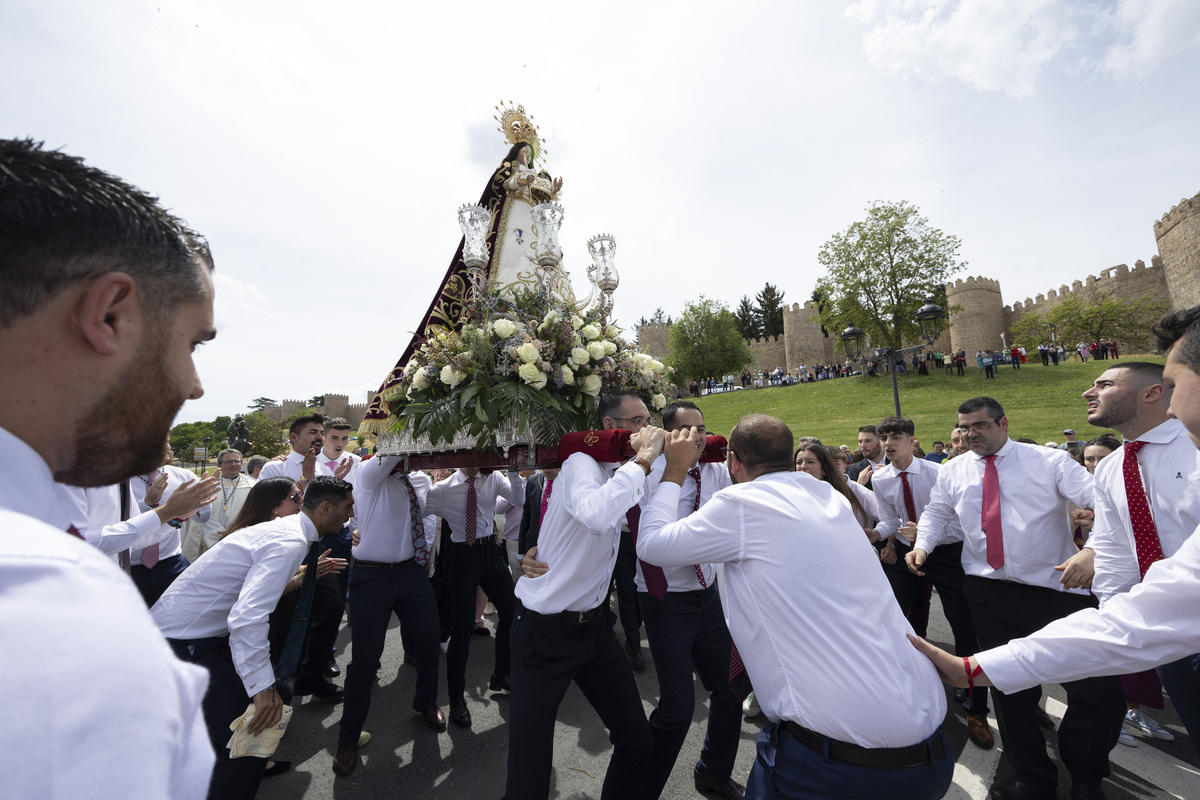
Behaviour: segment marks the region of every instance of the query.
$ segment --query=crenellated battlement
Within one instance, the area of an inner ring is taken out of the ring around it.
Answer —
[[[1165,235],[1177,225],[1182,222],[1191,218],[1200,212],[1200,193],[1190,198],[1184,198],[1164,214],[1162,218],[1154,223],[1154,232],[1157,240]]]
[[[1000,285],[998,280],[987,278],[983,276],[972,276],[965,279],[960,278],[951,283],[946,283],[946,288],[948,297],[961,291],[978,290],[986,290],[1000,293]]]

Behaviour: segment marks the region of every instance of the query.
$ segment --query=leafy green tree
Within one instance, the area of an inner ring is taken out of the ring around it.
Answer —
[[[249,407],[251,411],[263,411],[267,405],[275,405],[277,401],[271,398],[263,397],[258,397],[253,400]]]
[[[287,428],[280,423],[276,422],[261,411],[255,411],[243,417],[250,432],[249,438],[252,445],[248,453],[242,454],[247,458],[252,455],[261,455],[272,457],[287,452],[290,447],[287,441]]]
[[[1055,326],[1055,338],[1070,350],[1080,341],[1088,342],[1109,339],[1138,344],[1146,342],[1150,329],[1167,312],[1168,304],[1151,294],[1131,299],[1118,299],[1110,293],[1094,293],[1089,296],[1070,295],[1046,311],[1025,314],[1012,327],[1013,343],[1030,347],[1051,339],[1051,323]]]
[[[920,329],[913,316],[929,297],[945,308],[945,282],[951,275],[965,267],[967,263],[956,260],[960,239],[931,226],[916,207],[904,201],[893,203],[877,201],[869,207],[866,219],[852,223],[845,231],[836,234],[820,248],[818,260],[829,272],[816,283],[825,305],[819,312],[822,326],[832,331],[842,331],[852,321],[869,336],[872,345],[898,348],[917,339]]]
[[[670,328],[668,364],[675,367],[679,383],[738,372],[753,361],[753,355],[737,327],[736,318],[724,303],[702,296],[695,302],[686,304],[683,312]]]
[[[778,291],[777,287],[767,282],[762,290],[756,295],[757,309],[757,315],[762,336],[769,337],[776,337],[783,334],[783,305],[784,293]]]
[[[322,408],[325,404],[325,395],[315,395],[306,402],[306,406],[309,408]]]
[[[192,423],[181,423],[172,428],[169,435],[169,440],[172,448],[179,459],[190,461],[195,447],[203,445],[203,436],[213,436],[213,432],[210,424],[205,422],[194,422]],[[213,446],[210,442],[210,451]]]
[[[760,323],[757,309],[747,296],[743,295],[737,309],[734,313],[736,324],[740,335],[745,339],[750,340],[760,338],[761,332]]]

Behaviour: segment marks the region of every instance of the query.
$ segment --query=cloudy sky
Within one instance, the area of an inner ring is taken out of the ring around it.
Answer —
[[[914,202],[934,225],[961,238],[965,272],[1001,278],[1006,304],[1156,253],[1152,223],[1182,198],[1200,192],[1200,80],[1200,4],[1191,0],[1060,1],[1056,0],[864,0],[860,2],[624,2],[543,4],[364,2],[114,2],[9,0],[0,6],[0,136],[30,136],[80,156],[149,190],[209,238],[217,261],[217,339],[196,356],[207,395],[183,406],[180,422],[236,413],[257,396],[301,399],[332,391],[360,398],[387,374],[418,323],[458,243],[456,208],[475,199],[507,148],[492,118],[499,100],[519,102],[534,116],[549,147],[548,169],[564,178],[564,251],[582,292],[588,237],[606,231],[617,238],[617,320],[629,324],[661,307],[671,315],[702,293],[734,304],[770,280],[793,302],[808,298],[821,271],[815,258],[822,243],[857,219],[874,199]]]

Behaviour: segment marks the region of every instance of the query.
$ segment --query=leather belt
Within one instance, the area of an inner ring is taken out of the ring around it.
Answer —
[[[929,739],[911,746],[900,748],[866,748],[855,744],[838,741],[810,730],[792,721],[785,721],[779,726],[813,751],[824,753],[827,744],[829,757],[853,765],[885,769],[900,769],[920,766],[930,763],[931,758],[941,758],[945,753],[941,725]]]
[[[395,568],[400,567],[413,561],[415,559],[410,559],[400,562],[380,562],[365,560],[355,559],[354,565],[359,567],[378,568]]]
[[[522,605],[523,610],[528,614],[536,618],[566,622],[577,623],[584,623],[600,615],[606,608],[606,603],[587,611],[566,611],[550,614],[544,614],[530,610]]]

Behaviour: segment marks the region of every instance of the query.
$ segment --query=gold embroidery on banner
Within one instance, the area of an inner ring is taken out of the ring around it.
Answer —
[[[596,432],[592,431],[587,434],[584,438],[584,443],[589,446],[593,446],[600,440]]]

